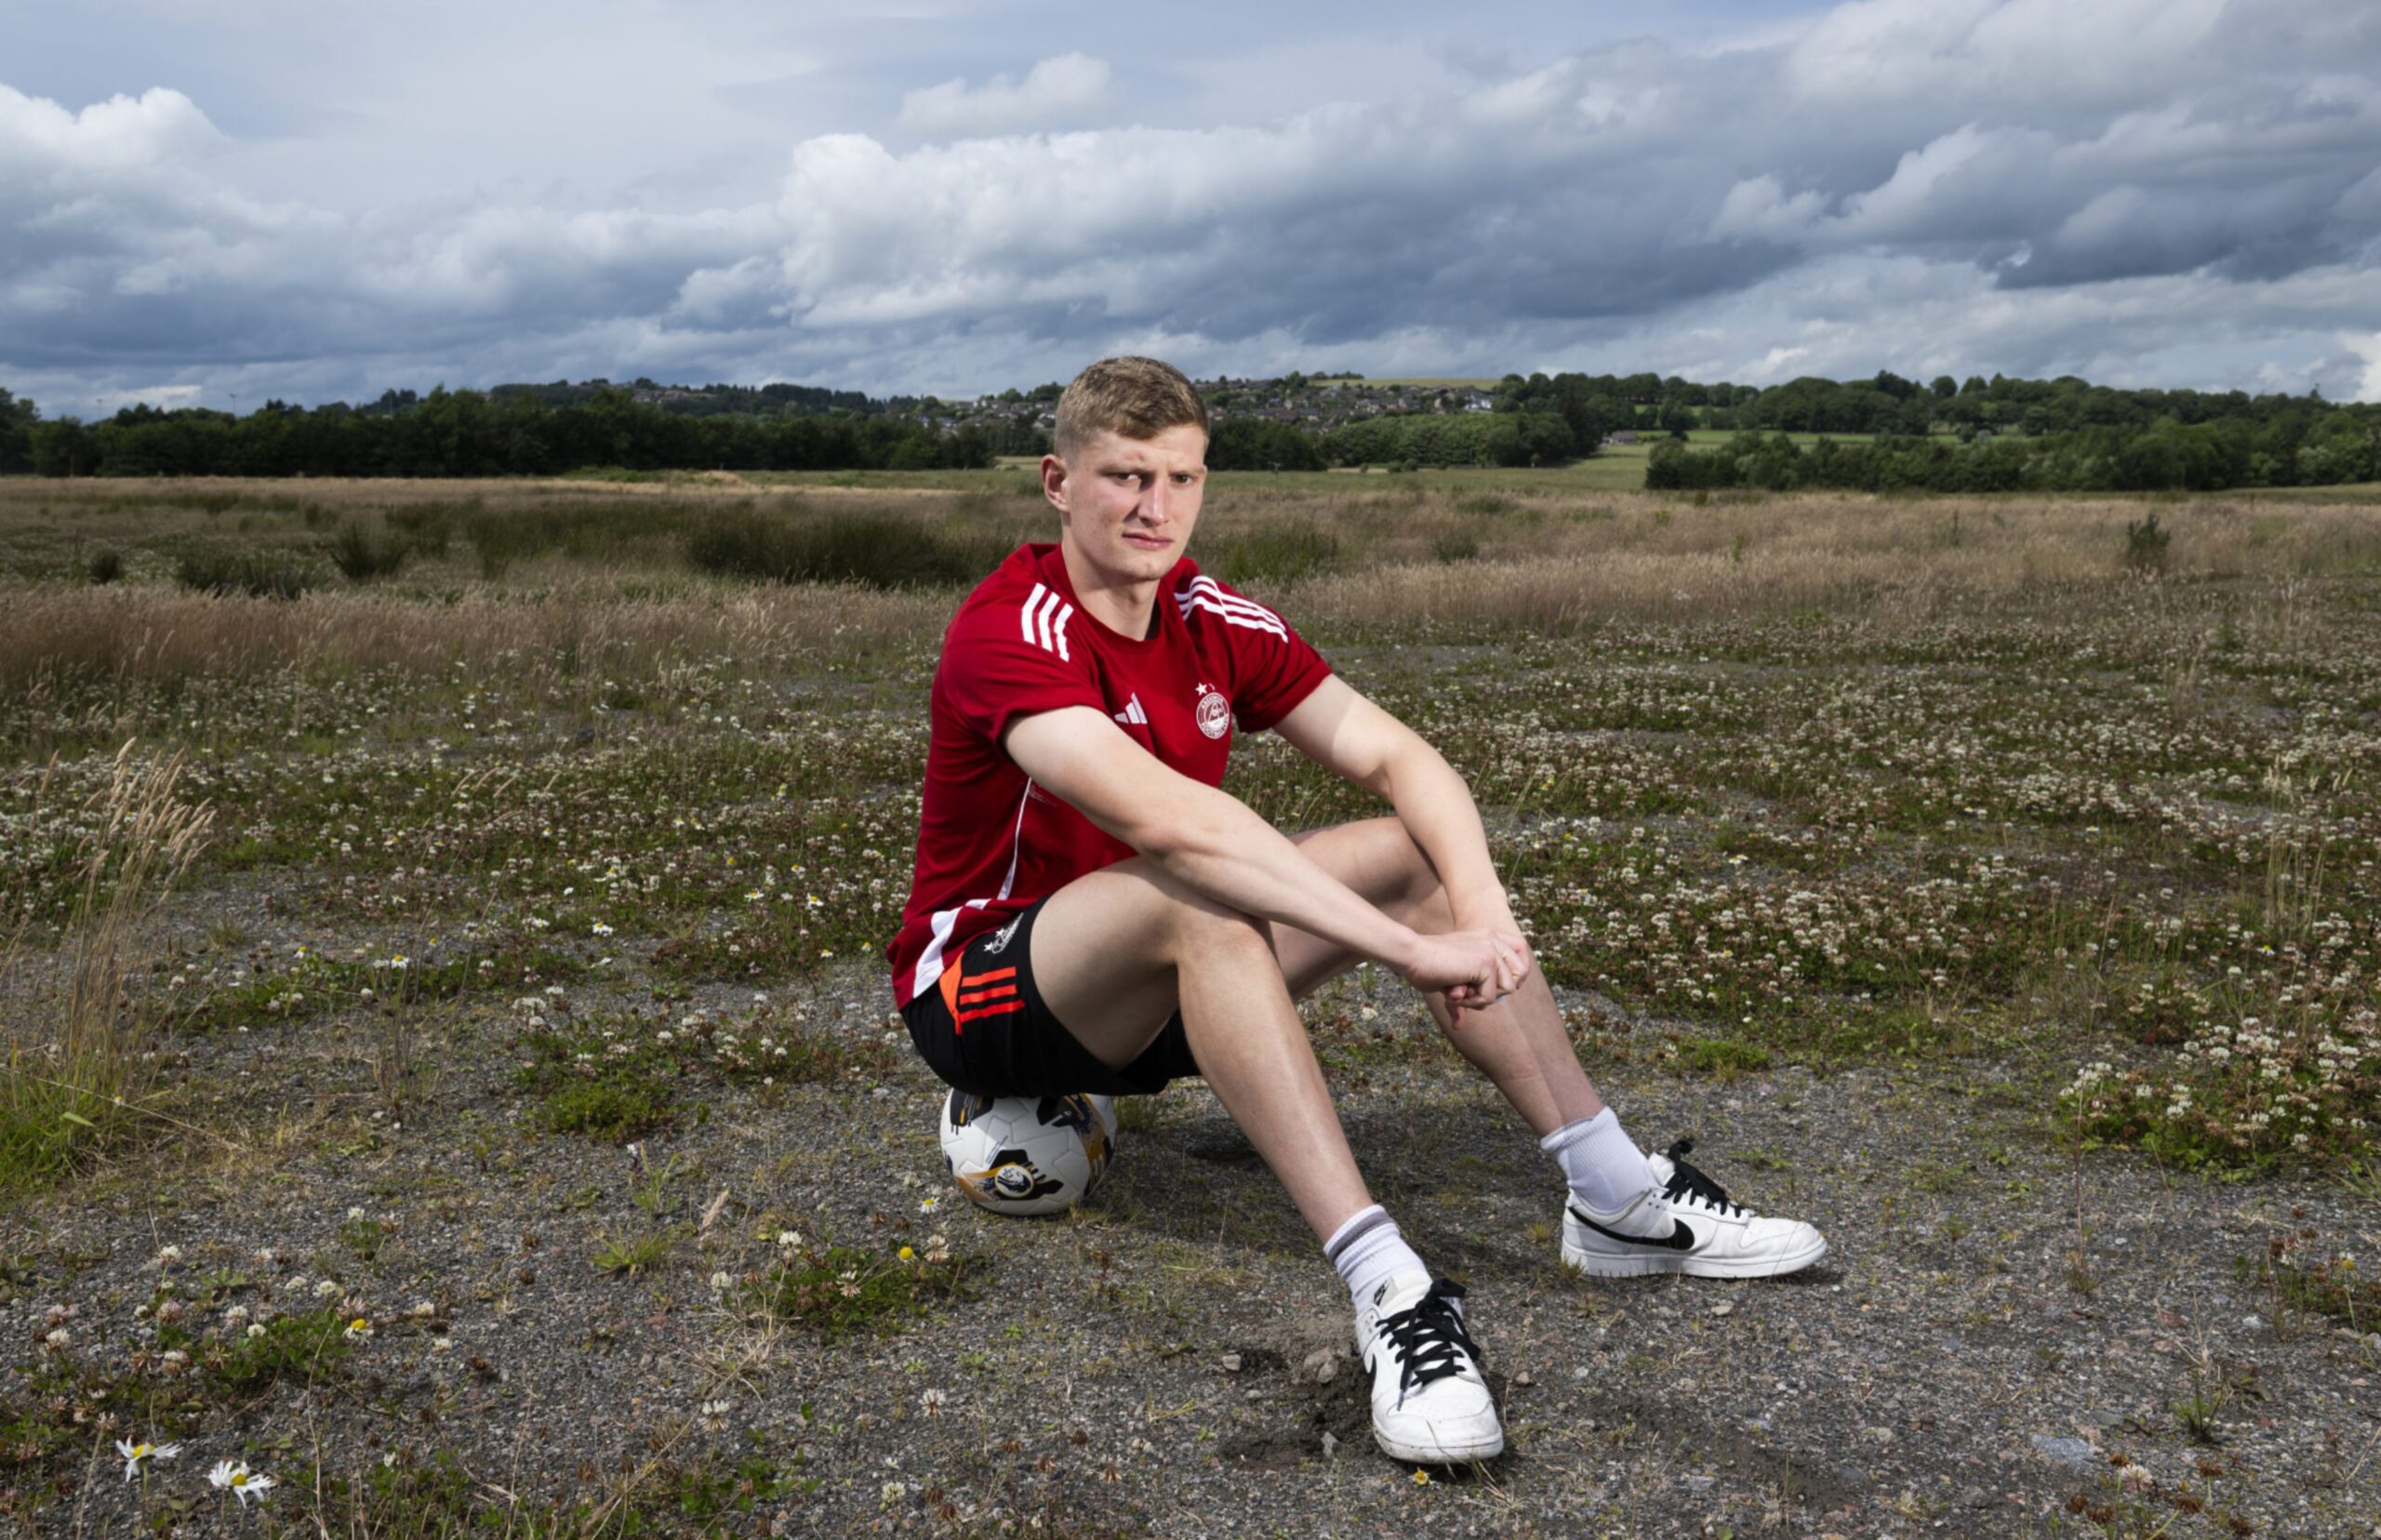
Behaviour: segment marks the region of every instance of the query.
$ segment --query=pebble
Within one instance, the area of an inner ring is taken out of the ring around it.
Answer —
[[[1710,1314],[1716,1317],[1724,1317],[1733,1313],[1736,1308],[1734,1302],[1723,1301],[1710,1306]]]
[[[2084,1439],[2037,1434],[2032,1437],[2033,1448],[2045,1455],[2074,1469],[2091,1469],[2095,1464],[2092,1445]]]
[[[1234,1353],[1226,1353],[1220,1360],[1221,1365],[1225,1372],[1236,1374],[1240,1371],[1243,1365],[1242,1354]]]

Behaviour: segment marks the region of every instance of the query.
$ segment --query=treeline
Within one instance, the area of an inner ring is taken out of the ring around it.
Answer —
[[[1348,423],[1319,434],[1297,425],[1254,418],[1223,418],[1213,425],[1206,459],[1210,470],[1323,471],[1333,465],[1483,466],[1555,465],[1576,457],[1579,447],[1565,421],[1549,413],[1444,415],[1420,413],[1383,416]]]
[[[139,405],[94,423],[28,420],[23,427],[23,467],[44,475],[150,476],[154,475],[472,477],[553,473],[589,467],[779,471],[964,469],[989,467],[999,449],[991,437],[973,428],[941,434],[915,418],[885,414],[867,416],[695,417],[636,403],[622,388],[605,388],[581,405],[550,406],[525,393],[494,399],[474,391],[434,391],[403,411],[361,411],[338,403],[310,410],[275,402],[243,418],[207,409],[164,410]]]
[[[2035,438],[1998,437],[1964,444],[1953,438],[1888,435],[1867,441],[1817,440],[1807,444],[1750,431],[1706,452],[1672,441],[1656,445],[1648,462],[1646,486],[1656,490],[1747,487],[1950,492],[2217,490],[2246,487],[2339,485],[2381,479],[2381,409],[2348,407],[2331,410],[2309,422],[2290,415],[2261,423],[2249,418],[2222,418],[2189,426],[2169,418],[2145,427],[2094,427]]]
[[[1842,382],[1810,376],[1765,389],[1727,383],[1709,384],[1651,375],[1507,375],[1494,390],[1498,411],[1557,411],[1572,420],[1576,432],[1590,427],[1679,431],[1704,429],[1919,436],[2014,434],[2039,437],[2093,428],[2145,430],[2163,420],[2188,427],[2230,420],[2268,423],[2293,418],[2310,419],[2334,409],[2317,395],[2107,388],[2069,376],[2048,379],[1941,376],[1926,384],[1882,370],[1871,378]]]

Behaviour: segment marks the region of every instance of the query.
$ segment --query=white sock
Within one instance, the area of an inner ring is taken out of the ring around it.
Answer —
[[[1583,1206],[1599,1215],[1612,1215],[1627,1207],[1649,1188],[1660,1188],[1646,1157],[1623,1130],[1609,1106],[1593,1117],[1570,1122],[1541,1139],[1541,1148],[1556,1159],[1572,1191]]]
[[[1338,1228],[1325,1243],[1325,1254],[1349,1287],[1352,1300],[1361,1309],[1379,1285],[1399,1273],[1427,1273],[1427,1267],[1403,1240],[1398,1227],[1377,1203],[1358,1213]]]

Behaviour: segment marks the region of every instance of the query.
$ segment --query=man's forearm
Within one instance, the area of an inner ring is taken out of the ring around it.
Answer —
[[[1285,923],[1395,967],[1414,939],[1413,931],[1380,911],[1299,851],[1296,844],[1228,793],[1204,788],[1205,795],[1189,798],[1166,843],[1144,851],[1172,876],[1221,905],[1249,915]]]
[[[1441,878],[1457,929],[1500,927],[1510,923],[1510,905],[1493,865],[1483,823],[1467,784],[1435,750],[1417,737],[1404,756],[1388,768],[1384,790],[1401,822]]]

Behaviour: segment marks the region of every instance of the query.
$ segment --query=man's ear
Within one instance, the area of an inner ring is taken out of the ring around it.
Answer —
[[[1042,488],[1046,500],[1063,514],[1070,512],[1067,500],[1069,471],[1064,460],[1054,453],[1043,456],[1040,468]]]

